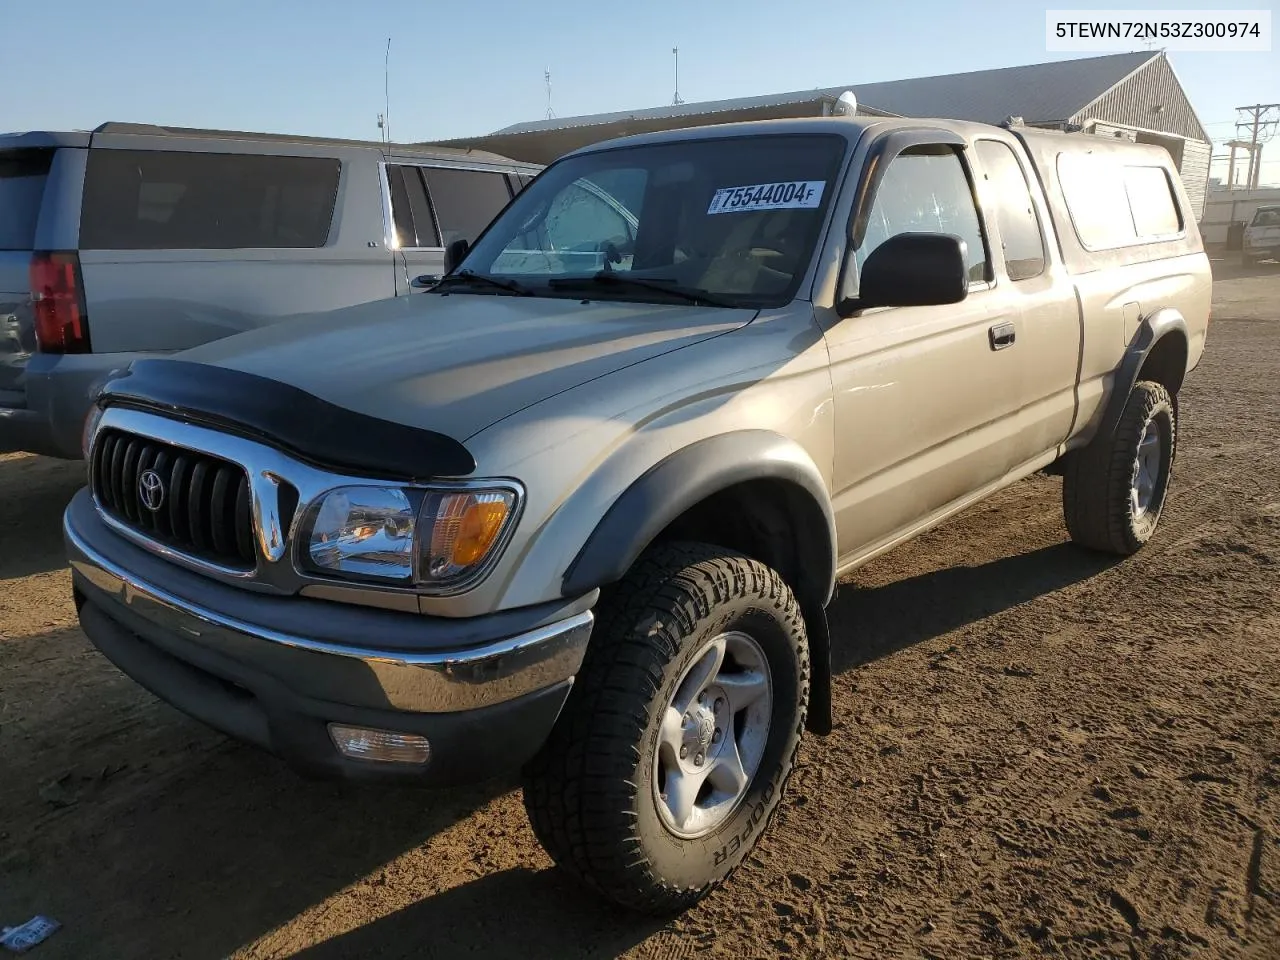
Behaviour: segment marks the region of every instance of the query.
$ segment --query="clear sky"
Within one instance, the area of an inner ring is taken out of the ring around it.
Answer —
[[[1016,0],[908,0],[834,3],[821,0],[646,0],[630,3],[571,0],[463,2],[392,0],[363,4],[330,0],[60,0],[56,3],[0,0],[0,64],[0,130],[87,128],[112,120],[378,139],[376,116],[384,108],[384,52],[390,35],[391,136],[404,142],[483,133],[547,114],[544,69],[552,73],[552,106],[558,116],[669,104],[673,94],[672,47],[680,47],[680,95],[688,102],[1041,62],[1094,53],[1066,54],[1045,52],[1045,9],[1106,8],[1096,1],[1033,3]],[[1232,136],[1236,105],[1280,102],[1280,49],[1267,53],[1170,53],[1170,59],[1213,138]],[[1197,0],[1185,8],[1274,8],[1275,0]],[[1280,184],[1280,136],[1264,152],[1263,180]],[[1177,8],[1172,1],[1119,0],[1110,8]]]

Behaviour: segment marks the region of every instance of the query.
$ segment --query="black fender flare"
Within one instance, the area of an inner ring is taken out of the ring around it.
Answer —
[[[1189,346],[1190,339],[1186,321],[1180,312],[1172,308],[1161,308],[1144,318],[1126,350],[1116,373],[1112,391],[1099,426],[1097,436],[1110,437],[1115,431],[1129,397],[1146,361],[1157,344],[1169,336],[1181,336]]]
[[[837,561],[835,520],[827,486],[811,457],[794,441],[768,430],[743,430],[702,439],[665,457],[640,476],[612,503],[565,572],[562,593],[572,597],[620,580],[643,551],[679,516],[709,497],[744,482],[768,479],[792,485],[817,507],[821,521],[805,524],[812,529],[796,530],[798,548],[804,551],[803,582],[796,586],[809,637],[812,672],[808,727],[818,734],[831,731],[831,685],[830,642],[824,608],[833,594]]]

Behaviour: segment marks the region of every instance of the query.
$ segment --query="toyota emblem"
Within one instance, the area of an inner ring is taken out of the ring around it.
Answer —
[[[138,495],[143,506],[153,513],[160,509],[164,501],[165,489],[163,480],[156,471],[149,469],[141,473],[138,480]]]

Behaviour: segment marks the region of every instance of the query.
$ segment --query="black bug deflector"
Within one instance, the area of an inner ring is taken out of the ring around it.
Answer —
[[[305,459],[332,468],[405,480],[465,476],[476,470],[476,462],[465,446],[453,437],[352,411],[285,383],[228,368],[187,361],[157,358],[136,360],[124,375],[109,381],[97,397],[98,406],[129,406],[188,417],[264,441]]]

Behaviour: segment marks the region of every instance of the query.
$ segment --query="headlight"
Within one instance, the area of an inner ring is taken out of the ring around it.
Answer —
[[[317,573],[444,589],[462,584],[485,568],[495,554],[510,527],[517,504],[517,493],[513,488],[500,487],[457,490],[348,486],[328,491],[308,508],[299,551],[301,563]]]
[[[337,488],[323,496],[315,508],[309,531],[308,559],[315,568],[336,573],[408,582],[412,579],[415,523],[415,511],[406,494],[396,488],[354,487]]]

